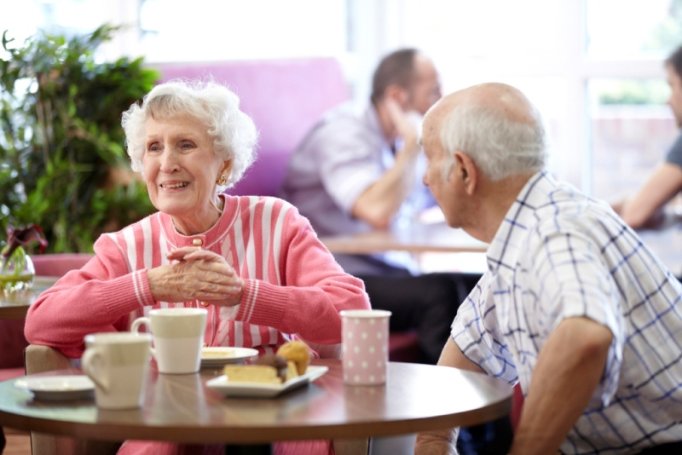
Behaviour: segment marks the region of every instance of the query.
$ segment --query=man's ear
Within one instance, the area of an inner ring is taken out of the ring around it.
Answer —
[[[406,109],[407,104],[409,99],[409,94],[407,90],[400,86],[396,84],[392,84],[387,87],[385,92],[386,96],[394,100],[402,109]]]
[[[469,155],[461,151],[455,151],[454,155],[455,163],[453,170],[455,174],[454,177],[460,180],[460,182],[463,186],[467,194],[473,195],[476,189],[478,182],[478,170],[476,165]]]

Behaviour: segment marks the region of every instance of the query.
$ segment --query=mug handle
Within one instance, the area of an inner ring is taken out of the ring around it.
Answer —
[[[99,377],[99,372],[102,367],[106,368],[106,359],[98,349],[94,348],[88,348],[84,353],[81,360],[82,368],[88,377],[100,388],[105,391],[109,391],[109,384],[105,377]]]
[[[136,333],[140,333],[139,330],[141,326],[146,326],[148,329],[151,328],[151,322],[149,317],[140,317],[135,319],[131,325],[130,331]],[[152,345],[150,348],[151,353],[154,358],[156,358],[156,354],[155,349],[153,345],[153,338],[152,340]]]
[[[130,330],[132,332],[139,333],[139,330],[141,326],[145,326],[150,329],[151,325],[150,318],[148,317],[140,317],[136,319],[135,319],[132,324]]]

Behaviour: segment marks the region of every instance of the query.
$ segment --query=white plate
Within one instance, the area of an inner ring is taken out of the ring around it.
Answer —
[[[258,356],[258,350],[250,348],[236,347],[203,347],[201,354],[201,367],[220,367],[226,364],[236,363],[240,363],[244,361]]]
[[[27,389],[34,394],[34,398],[38,400],[59,401],[66,400],[87,399],[93,397],[94,383],[87,376],[83,375],[47,376],[37,376],[27,376],[15,381],[15,386]]]
[[[327,366],[309,366],[304,375],[295,378],[281,384],[252,383],[246,382],[232,382],[227,379],[225,375],[214,378],[205,383],[208,387],[222,393],[226,396],[231,397],[274,397],[284,392],[297,388],[314,381],[329,371]]]

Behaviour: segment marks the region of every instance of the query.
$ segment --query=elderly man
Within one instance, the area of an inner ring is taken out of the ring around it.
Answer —
[[[569,185],[556,182],[545,170],[544,130],[536,110],[521,92],[507,85],[492,83],[472,87],[443,98],[426,115],[423,130],[423,144],[428,163],[424,178],[452,227],[457,227],[490,244],[487,254],[488,269],[459,310],[438,364],[479,371],[520,385],[526,399],[510,452],[514,454],[589,453],[682,453],[682,286],[607,204],[591,199]],[[418,434],[416,454],[454,453],[453,443],[456,430]]]

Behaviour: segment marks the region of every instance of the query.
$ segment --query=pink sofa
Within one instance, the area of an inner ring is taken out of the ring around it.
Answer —
[[[332,58],[307,58],[303,59],[289,59],[195,63],[170,63],[154,65],[160,71],[162,80],[179,79],[212,79],[228,86],[240,97],[242,109],[252,117],[260,133],[257,160],[240,182],[228,192],[233,194],[276,195],[283,181],[289,156],[308,130],[321,116],[325,111],[349,98],[349,89],[338,61]]]

